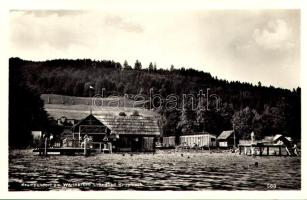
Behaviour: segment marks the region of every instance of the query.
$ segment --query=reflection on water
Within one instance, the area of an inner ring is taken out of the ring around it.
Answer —
[[[300,158],[296,157],[252,157],[229,153],[225,154],[209,153],[185,153],[181,157],[181,153],[155,154],[135,154],[132,156],[128,154],[101,154],[87,157],[81,156],[57,156],[41,157],[37,155],[33,155],[31,151],[27,150],[19,151],[15,150],[10,152],[9,159],[9,191],[22,190],[268,190],[272,189],[279,190],[299,190],[301,187]],[[258,167],[255,166],[255,162],[258,162]]]

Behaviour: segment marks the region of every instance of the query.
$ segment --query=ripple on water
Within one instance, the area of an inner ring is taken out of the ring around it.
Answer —
[[[106,183],[127,184],[120,188],[111,186],[106,188],[96,187],[72,187],[68,188],[64,187],[44,188],[44,190],[118,190],[120,189],[125,190],[129,189],[136,190],[267,190],[266,183],[275,183],[278,189],[300,189],[301,185],[300,158],[278,157],[270,157],[256,158],[231,154],[188,153],[183,156],[177,153],[163,154],[142,154],[130,156],[129,153],[122,157],[122,154],[102,154],[95,156],[86,157],[80,156],[51,156],[47,157],[33,156],[30,151],[18,151],[18,153],[11,151],[9,158],[9,190],[39,190],[39,188],[20,188],[20,183],[48,183],[56,185],[62,185],[67,183],[84,184]],[[259,167],[254,166],[255,161],[259,163]]]

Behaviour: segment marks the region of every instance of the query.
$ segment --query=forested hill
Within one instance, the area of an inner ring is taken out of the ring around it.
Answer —
[[[187,94],[197,95],[201,89],[205,94],[209,87],[211,94],[215,94],[219,100],[219,109],[201,110],[194,110],[185,105],[185,109],[167,109],[164,102],[161,109],[156,109],[162,116],[161,124],[164,135],[171,135],[186,134],[197,131],[207,131],[218,135],[222,130],[231,129],[234,122],[236,131],[242,137],[248,137],[250,131],[254,131],[257,137],[261,137],[265,135],[282,134],[289,135],[295,138],[300,138],[300,109],[300,101],[301,97],[300,88],[291,90],[279,88],[261,86],[260,81],[257,86],[249,83],[231,82],[213,77],[209,73],[192,69],[180,68],[172,66],[168,69],[159,69],[152,63],[148,66],[142,66],[141,62],[137,61],[130,66],[126,61],[122,66],[119,62],[109,61],[95,61],[88,59],[80,59],[76,60],[60,59],[41,62],[26,61],[18,58],[10,58],[9,63],[10,69],[9,73],[10,83],[29,88],[39,94],[48,93],[76,96],[90,96],[90,86],[94,87],[93,93],[100,94],[104,87],[104,96],[115,95],[122,96],[126,94],[136,95],[141,94],[148,98],[151,88],[152,94],[158,94],[165,98],[170,94],[180,95]],[[200,104],[200,101],[196,101],[192,104]],[[178,103],[183,106],[182,99]]]

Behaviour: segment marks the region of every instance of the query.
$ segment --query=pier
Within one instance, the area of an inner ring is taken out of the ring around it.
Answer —
[[[33,152],[37,153],[40,155],[47,156],[48,154],[53,155],[55,154],[60,155],[70,155],[81,154],[85,156],[87,156],[91,154],[91,152],[95,152],[96,150],[93,148],[92,147],[88,137],[87,137],[81,142],[83,140],[72,140],[70,144],[65,146],[60,145],[54,146],[50,146],[48,140],[47,136],[44,141],[44,145],[45,146],[34,149]]]
[[[239,153],[240,155],[245,154],[243,155],[258,156],[297,156],[295,152],[291,149],[287,148],[287,146],[283,145],[264,144],[241,144],[237,146],[239,147]]]
[[[67,155],[74,155],[78,154],[87,156],[96,151],[94,150],[96,149],[86,148],[71,147],[67,147],[63,148],[61,147],[59,148],[46,148],[48,149],[42,148],[38,148],[33,150],[33,152],[39,153],[39,155],[43,155],[45,156],[49,154],[52,155],[52,154]]]

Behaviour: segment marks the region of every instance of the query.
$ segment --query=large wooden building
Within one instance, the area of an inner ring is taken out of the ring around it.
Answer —
[[[86,136],[91,138],[93,147],[96,148],[105,148],[106,145],[111,146],[113,152],[121,152],[125,151],[132,152],[139,152],[154,151],[156,138],[160,136],[160,130],[157,121],[154,117],[132,116],[119,116],[104,115],[98,112],[91,113],[84,111],[60,111],[52,109],[47,109],[47,112],[55,119],[56,119],[59,125],[63,126],[64,130],[62,136],[63,141],[66,139],[80,142]]]
[[[99,121],[110,129],[111,138],[115,138],[114,143],[117,151],[131,151],[135,152],[150,151],[154,151],[155,147],[156,138],[160,136],[160,130],[157,123],[157,120],[151,117],[135,116],[129,116],[107,117],[100,116],[95,116]]]

